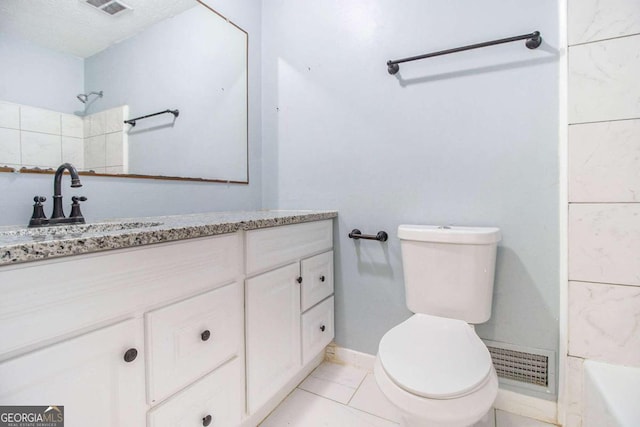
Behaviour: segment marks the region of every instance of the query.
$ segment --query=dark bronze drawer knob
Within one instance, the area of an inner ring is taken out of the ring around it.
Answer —
[[[125,362],[129,363],[134,361],[137,357],[138,353],[137,349],[133,348],[131,348],[125,352],[124,357]]]
[[[321,282],[325,282],[325,277],[323,274],[321,277],[320,275],[320,280]]]
[[[212,421],[212,416],[210,415],[208,415],[202,419],[202,425],[206,427],[210,425]]]
[[[321,325],[320,328],[321,331],[324,332],[326,328],[325,325]]]
[[[206,330],[201,333],[201,337],[202,341],[206,341],[210,339],[211,334],[209,330]]]
[[[300,284],[301,284],[303,280],[301,276],[297,278],[296,281]]]

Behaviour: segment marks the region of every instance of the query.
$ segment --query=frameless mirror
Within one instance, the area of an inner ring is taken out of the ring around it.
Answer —
[[[247,33],[202,2],[193,0],[19,0],[0,0],[0,56],[4,65],[0,68],[0,170],[49,171],[68,161],[87,174],[248,183],[247,120]]]

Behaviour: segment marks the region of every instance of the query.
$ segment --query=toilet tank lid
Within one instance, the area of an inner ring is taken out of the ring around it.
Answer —
[[[400,225],[398,228],[398,237],[402,240],[407,240],[440,243],[463,244],[491,244],[499,242],[501,239],[500,229],[495,227],[474,227],[452,226],[418,225]]]

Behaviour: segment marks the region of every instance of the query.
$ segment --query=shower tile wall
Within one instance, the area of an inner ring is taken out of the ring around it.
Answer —
[[[569,244],[568,324],[567,405],[567,426],[573,427],[582,425],[582,363],[586,358],[618,364],[640,366],[640,332],[637,320],[640,316],[640,87],[637,77],[640,73],[640,3],[636,0],[569,0],[568,20],[569,60],[569,148]]]
[[[128,141],[124,121],[128,116],[128,106],[123,106],[86,116],[84,120],[84,168],[100,173],[126,173],[128,169],[127,149]]]
[[[89,169],[99,173],[121,173],[127,171],[127,136],[124,130],[124,118],[128,116],[128,107],[124,106],[91,115],[84,118],[74,115],[17,104],[0,101],[0,166],[6,166],[18,169],[22,167],[47,169],[55,168],[64,162],[72,163],[79,169]]]
[[[69,114],[65,114],[53,111],[0,101],[0,165],[13,167],[17,169],[23,167],[47,169],[56,167],[65,161],[77,160],[74,164],[78,167],[82,167],[82,118]]]

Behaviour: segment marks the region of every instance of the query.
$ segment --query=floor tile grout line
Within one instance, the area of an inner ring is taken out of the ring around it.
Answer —
[[[348,404],[346,405],[351,407],[350,404],[354,397],[360,389],[366,378],[369,374],[367,371],[364,376],[356,388],[355,391],[347,403]]]
[[[334,402],[335,402],[351,410],[355,411],[386,421],[390,422],[396,425],[399,425],[396,421],[390,420],[386,418],[380,416],[354,407],[337,402],[331,399],[321,396],[311,392],[305,391],[307,390],[300,390],[314,395],[320,398]]]
[[[344,406],[349,406],[337,400],[333,399],[330,397],[319,394],[318,393],[313,391],[307,390],[298,386],[296,388],[302,391],[312,394],[321,398],[335,402]]]

